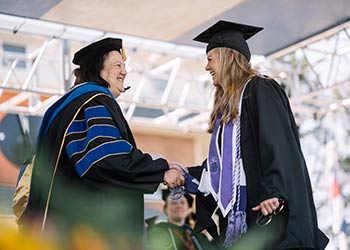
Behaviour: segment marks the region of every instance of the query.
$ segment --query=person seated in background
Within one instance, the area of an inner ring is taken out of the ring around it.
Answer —
[[[192,195],[186,194],[177,201],[172,200],[169,190],[163,190],[162,197],[164,201],[164,212],[168,221],[156,223],[148,229],[146,249],[151,250],[162,250],[167,249],[188,250],[215,249],[211,244],[211,242],[203,235],[192,236],[192,229],[191,225],[194,223],[193,218],[194,215],[192,209],[193,200]]]

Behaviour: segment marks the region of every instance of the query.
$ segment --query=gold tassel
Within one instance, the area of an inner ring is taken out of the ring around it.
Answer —
[[[125,62],[127,59],[126,52],[124,47],[122,43],[121,53],[122,57],[122,58]]]
[[[234,88],[234,83],[232,83],[229,90],[229,95],[231,96],[233,94],[235,87]]]

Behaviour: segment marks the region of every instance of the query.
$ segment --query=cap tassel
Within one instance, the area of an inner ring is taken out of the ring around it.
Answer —
[[[127,59],[126,52],[124,47],[122,43],[121,53],[122,57],[122,58],[125,62]]]
[[[234,83],[232,83],[229,89],[229,95],[231,96],[233,93],[235,88]]]

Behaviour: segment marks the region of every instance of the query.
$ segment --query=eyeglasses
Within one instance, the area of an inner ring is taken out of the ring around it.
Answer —
[[[257,225],[262,227],[267,226],[272,220],[274,215],[275,216],[277,215],[283,210],[285,201],[281,199],[279,199],[279,206],[274,212],[270,214],[265,216],[260,212],[259,213],[257,217],[256,222]]]

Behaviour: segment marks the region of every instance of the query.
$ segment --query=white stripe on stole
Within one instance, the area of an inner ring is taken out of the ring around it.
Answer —
[[[207,163],[207,167],[208,171],[206,171],[209,179],[209,187],[207,187],[207,189],[212,195],[216,202],[217,201],[218,201],[219,196],[218,195],[214,189],[212,187],[211,183],[210,168],[210,164]],[[222,158],[220,153],[219,156],[219,162],[220,164],[219,169],[220,173],[219,182],[219,188],[218,193],[220,192],[221,176],[221,172]],[[217,152],[220,152],[219,148],[219,144],[218,140],[214,142],[217,149]],[[216,138],[219,138],[220,128],[218,128]],[[210,161],[209,156],[207,162]],[[204,170],[203,172],[205,172]]]
[[[210,166],[209,162],[210,160],[208,156],[207,161],[207,167],[203,170],[198,188],[198,190],[206,195],[212,194],[212,195],[217,202],[220,209],[222,211],[224,210],[222,204],[218,199],[220,193],[221,179],[221,173],[222,159],[221,154],[219,154],[220,160],[220,171],[219,194],[216,194],[211,185]],[[240,186],[246,186],[246,176],[243,165],[242,156],[239,160],[239,167],[241,172],[240,175]],[[243,95],[246,87],[251,79],[249,79],[246,83],[241,93],[239,105],[238,119],[241,119],[241,114]],[[235,125],[233,127],[232,146],[235,147],[236,143],[237,132]],[[232,154],[233,160],[232,158],[233,167],[234,169],[236,154],[236,150],[232,150]],[[234,189],[233,200],[231,205],[236,201],[237,186],[235,185]],[[236,177],[235,183],[237,185],[238,181],[238,176],[236,173],[235,179]],[[221,152],[217,149],[219,149],[218,141],[216,141],[217,152]],[[226,210],[228,210],[226,215],[232,207],[228,206]],[[224,133],[224,128],[221,135],[222,137]],[[223,136],[221,141],[223,145]],[[220,129],[216,132],[219,133]],[[216,138],[219,138],[217,134]]]
[[[218,205],[224,217],[228,214],[236,200],[237,188],[237,182],[234,183],[236,184],[233,188],[233,195],[232,195],[230,204],[225,208],[224,208],[220,199],[218,201]],[[235,124],[234,123],[232,130],[232,174],[236,173],[235,172],[235,168],[236,150],[236,146],[235,148],[236,143],[237,133]],[[225,126],[222,126],[221,143],[220,165],[220,174],[219,191],[219,195],[217,196],[221,197],[221,184],[222,164],[222,157],[224,142]],[[232,179],[233,181],[233,177],[232,175]]]

